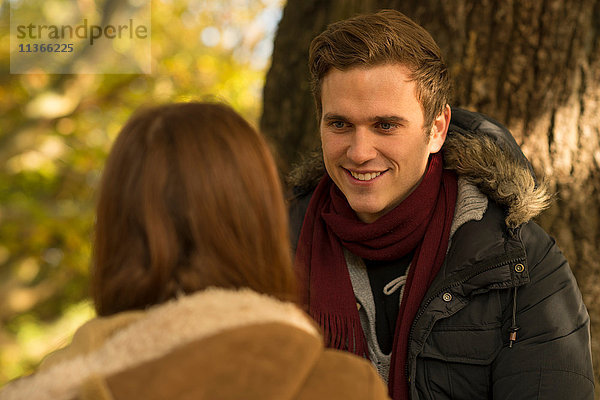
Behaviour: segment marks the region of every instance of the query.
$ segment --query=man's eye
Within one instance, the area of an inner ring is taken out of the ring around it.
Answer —
[[[339,129],[343,129],[345,127],[345,123],[341,121],[335,121],[331,124],[334,128]]]
[[[393,129],[394,125],[388,122],[381,122],[379,125],[380,129],[385,130],[389,130]]]

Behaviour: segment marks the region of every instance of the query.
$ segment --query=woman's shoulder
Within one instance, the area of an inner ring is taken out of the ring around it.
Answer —
[[[338,399],[375,399],[380,400],[389,399],[386,387],[373,366],[369,361],[347,352],[333,349],[325,349],[314,367],[298,399],[305,400],[317,398]]]
[[[88,354],[97,350],[113,335],[132,323],[141,319],[144,315],[144,311],[130,311],[116,314],[109,317],[97,317],[90,320],[83,324],[76,330],[70,343],[66,346],[46,355],[40,365],[39,369],[44,370],[59,363],[78,356],[82,356]]]

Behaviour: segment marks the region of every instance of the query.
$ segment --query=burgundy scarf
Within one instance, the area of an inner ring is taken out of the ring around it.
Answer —
[[[432,154],[425,176],[416,189],[400,204],[387,214],[370,224],[360,221],[341,192],[327,174],[321,179],[311,199],[300,234],[295,260],[309,313],[322,327],[326,346],[349,351],[368,359],[368,348],[360,321],[354,294],[342,247],[363,258],[373,260],[396,260],[414,250],[415,254],[411,263],[396,324],[389,378],[389,390],[393,400],[408,399],[408,384],[406,375],[407,345],[411,326],[424,295],[441,266],[446,254],[457,195],[457,182],[455,173],[442,170],[442,157],[440,153]]]

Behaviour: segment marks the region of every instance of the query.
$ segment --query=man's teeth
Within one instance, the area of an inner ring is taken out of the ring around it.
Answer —
[[[366,181],[371,180],[381,175],[381,172],[368,173],[364,174],[360,173],[357,173],[350,171],[351,174],[354,178],[362,181]]]

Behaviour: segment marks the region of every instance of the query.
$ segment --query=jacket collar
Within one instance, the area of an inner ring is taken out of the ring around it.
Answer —
[[[474,290],[480,291],[495,288],[503,288],[519,286],[529,281],[528,275],[525,251],[518,235],[518,229],[511,233],[503,228],[504,212],[496,203],[489,202],[487,196],[480,192],[478,188],[463,177],[459,177],[457,203],[454,220],[451,229],[450,245],[443,265],[427,295],[435,295],[435,291],[446,290],[450,285],[457,294],[467,296]],[[517,264],[524,265],[524,270],[515,275],[514,270]]]
[[[2,400],[23,399],[70,399],[76,396],[80,384],[93,375],[105,375],[115,373],[149,360],[157,358],[168,353],[176,347],[232,329],[263,323],[275,322],[290,325],[315,336],[319,336],[316,326],[302,310],[290,303],[285,303],[247,289],[237,291],[211,288],[189,296],[185,296],[149,309],[121,326],[118,330],[102,340],[101,344],[91,351],[74,352],[70,357],[66,357],[29,377],[20,379],[6,386],[1,393]],[[94,319],[79,329],[73,341],[86,342],[86,338],[80,337],[89,335],[96,330],[86,329],[89,324],[93,324],[97,327],[113,323],[114,318],[122,318],[121,314],[111,317]]]

